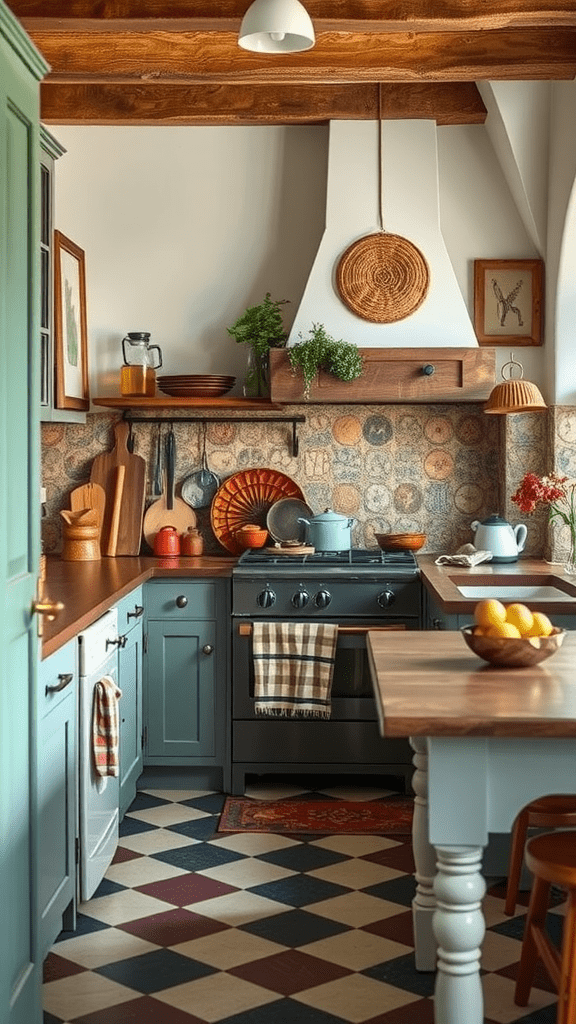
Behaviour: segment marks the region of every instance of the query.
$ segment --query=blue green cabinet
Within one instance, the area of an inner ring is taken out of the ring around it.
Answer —
[[[424,587],[425,628],[429,630],[456,630],[471,624],[473,620],[473,614],[476,601],[470,599],[468,612],[446,612]],[[576,616],[569,614],[552,614],[554,625],[572,630],[576,628]]]
[[[0,0],[0,410],[0,619],[2,626],[2,655],[0,663],[0,1016],[1,1024],[39,1024],[41,1017],[41,963],[37,928],[38,850],[41,839],[37,830],[36,755],[38,741],[36,697],[38,651],[37,618],[30,614],[37,594],[40,553],[39,350],[39,84],[49,68],[4,1]]]
[[[37,695],[38,743],[37,770],[38,848],[38,932],[40,956],[44,958],[63,927],[74,927],[75,902],[77,811],[77,794],[76,777],[78,672],[76,640],[73,640],[40,664]]]
[[[122,694],[119,706],[119,813],[122,818],[136,796],[136,785],[143,767],[142,738],[142,657],[143,635],[143,594],[140,586],[117,604],[120,644],[118,652],[118,684]]]
[[[226,703],[228,652],[229,584],[227,580],[184,580],[175,582],[151,581],[145,587],[145,732],[146,739],[145,764],[159,766],[223,766],[226,754]]]

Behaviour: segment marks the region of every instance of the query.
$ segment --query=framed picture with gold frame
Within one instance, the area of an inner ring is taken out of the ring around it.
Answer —
[[[89,397],[86,306],[85,252],[59,231],[54,230],[54,349],[55,371],[55,406],[61,409],[88,410],[90,402]]]
[[[474,265],[474,326],[479,345],[494,346],[537,346],[543,343],[543,261],[536,259],[515,260],[475,260]]]

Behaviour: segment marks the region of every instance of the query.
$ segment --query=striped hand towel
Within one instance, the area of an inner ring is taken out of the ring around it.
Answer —
[[[94,693],[93,718],[93,750],[95,771],[100,776],[119,776],[119,754],[118,750],[119,726],[118,701],[123,694],[111,676],[104,676],[95,684]]]
[[[253,624],[253,658],[255,678],[255,709],[257,715],[284,717],[302,717],[329,718],[331,713],[330,700],[338,629],[337,625],[318,623],[297,623],[262,622]]]

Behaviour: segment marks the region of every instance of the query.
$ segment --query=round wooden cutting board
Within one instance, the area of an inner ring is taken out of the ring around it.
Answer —
[[[161,497],[151,504],[145,513],[143,523],[143,537],[152,550],[155,536],[163,526],[173,526],[179,534],[185,534],[189,528],[194,528],[197,524],[197,518],[193,509],[180,498],[174,497],[172,508],[168,508],[168,497],[164,492]]]
[[[268,547],[264,548],[267,552],[279,555],[286,555],[301,556],[315,553],[315,549],[313,546],[303,545],[290,545],[288,546]]]

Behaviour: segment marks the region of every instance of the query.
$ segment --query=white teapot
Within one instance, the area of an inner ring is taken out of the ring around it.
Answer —
[[[524,549],[527,533],[527,526],[521,523],[514,527],[498,515],[493,515],[481,522],[476,520],[471,523],[471,528],[474,533],[474,543],[477,550],[490,550],[493,556],[492,561],[497,563],[512,562],[517,561],[519,553]]]

